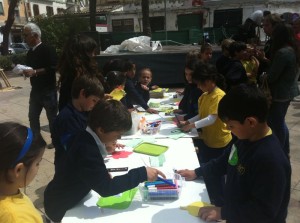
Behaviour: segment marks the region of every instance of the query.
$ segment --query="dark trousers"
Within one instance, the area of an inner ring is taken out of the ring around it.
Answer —
[[[290,100],[285,102],[272,102],[271,106],[270,107],[269,114],[268,123],[273,132],[277,137],[286,155],[289,157],[290,148],[289,139],[289,131],[285,122],[285,118],[288,108],[290,104]]]
[[[211,203],[215,205],[215,206],[222,207],[224,204],[224,192],[225,180],[225,176],[216,176],[208,175],[204,174],[203,176],[204,180]],[[200,165],[202,165],[207,162],[213,159],[215,159],[222,155],[227,148],[231,147],[232,143],[231,142],[226,146],[222,148],[211,148],[206,145],[201,139],[198,139],[194,141],[195,144],[198,148],[198,157]]]
[[[58,109],[57,104],[57,93],[56,88],[52,90],[43,92],[37,92],[31,91],[30,95],[29,104],[29,112],[28,116],[29,116],[30,127],[32,130],[34,134],[40,134],[40,115],[42,111],[43,107],[45,109],[47,118],[49,122],[49,128],[51,133],[53,121],[56,117]]]

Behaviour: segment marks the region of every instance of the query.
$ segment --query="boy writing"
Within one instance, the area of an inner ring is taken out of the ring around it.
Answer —
[[[225,188],[225,204],[221,207],[209,207],[201,208],[199,212],[200,218],[206,221],[212,221],[224,219],[231,223],[254,223],[265,223],[269,222],[276,223],[284,223],[287,215],[287,211],[290,195],[291,166],[280,145],[280,143],[267,124],[268,105],[265,96],[255,87],[242,85],[232,89],[221,100],[219,104],[218,113],[219,117],[226,123],[228,128],[238,139],[234,146],[220,157],[189,173],[195,177],[202,175],[222,175],[227,174],[227,178]],[[179,171],[183,176],[186,169],[183,172]]]
[[[105,149],[105,144],[111,144],[121,137],[122,134],[130,129],[132,125],[131,115],[121,102],[114,100],[103,101],[98,102],[90,114],[88,120],[88,125],[87,129],[80,132],[73,137],[68,144],[66,152],[60,160],[53,179],[48,185],[44,194],[44,205],[47,216],[53,221],[57,222],[61,221],[66,211],[74,206],[86,196],[92,189],[104,197],[115,195],[133,188],[137,186],[138,184],[147,180],[152,181],[156,180],[158,175],[165,176],[161,171],[148,167],[141,167],[132,169],[126,174],[111,178],[107,169],[100,151]]]

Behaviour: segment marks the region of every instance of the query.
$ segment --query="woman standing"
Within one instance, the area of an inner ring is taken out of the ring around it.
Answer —
[[[275,134],[278,138],[286,155],[289,156],[289,132],[285,122],[285,118],[290,102],[294,97],[299,95],[298,83],[297,82],[299,75],[299,56],[292,28],[289,24],[280,23],[275,26],[272,35],[271,61],[270,68],[267,77],[272,97],[272,102],[270,108],[269,120],[268,121],[270,126]]]
[[[85,35],[80,34],[76,34],[68,40],[64,47],[58,66],[58,71],[60,75],[59,82],[60,89],[59,91],[60,95],[59,100],[59,112],[71,99],[71,92],[72,84],[75,78],[84,75],[97,76],[103,84],[103,78],[98,70],[98,66],[96,61],[94,57],[97,47],[97,43],[91,38]]]

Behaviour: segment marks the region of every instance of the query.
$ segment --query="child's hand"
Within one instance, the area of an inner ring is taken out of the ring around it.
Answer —
[[[109,100],[114,98],[109,94],[104,94],[104,100]]]
[[[194,129],[194,125],[192,122],[191,125],[188,121],[184,123],[188,123],[184,125],[181,125],[180,129],[185,132],[189,132],[193,127]],[[179,122],[182,123],[184,122]]]
[[[150,108],[149,108],[145,111],[151,114],[158,114],[158,111]]]
[[[180,95],[183,95],[184,94],[184,90],[176,90],[176,93]]]
[[[156,85],[152,85],[154,86],[151,86],[151,90],[154,90],[159,88],[160,87]]]
[[[114,153],[116,149],[122,149],[126,146],[125,145],[117,143],[117,141],[114,142],[110,144],[106,144],[106,149],[109,154],[113,153],[113,151]]]
[[[149,91],[149,88],[145,85],[141,84],[141,88],[147,91]]]
[[[153,181],[157,180],[158,175],[163,176],[161,177],[166,178],[165,174],[160,171],[160,170],[149,167],[146,167],[147,175],[148,182],[149,181]]]
[[[183,177],[185,178],[185,180],[189,181],[193,180],[197,178],[197,176],[194,170],[191,170],[185,169],[183,170],[177,170],[176,173],[177,173]]]
[[[203,207],[201,208],[200,209],[198,215],[201,219],[206,221],[209,222],[220,220],[221,220],[221,207]]]

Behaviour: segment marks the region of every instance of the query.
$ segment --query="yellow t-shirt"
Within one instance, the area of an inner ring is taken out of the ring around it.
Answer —
[[[243,60],[241,61],[246,71],[246,73],[251,73],[256,70],[258,69],[256,62],[252,59],[248,60]],[[252,77],[248,77],[248,82],[251,84],[255,84],[257,83],[256,76],[250,76]]]
[[[224,147],[231,141],[232,137],[231,133],[226,127],[225,123],[222,122],[218,117],[215,122],[211,125],[202,128],[202,132],[199,136],[204,142],[208,147],[215,148],[220,148]],[[225,92],[220,89],[221,88],[216,87],[213,92],[209,93],[209,94],[206,92],[201,95],[198,100],[198,108],[199,106],[198,112],[200,119],[206,118],[209,115],[217,115],[218,107],[218,105],[220,101],[225,94]]]
[[[12,196],[0,196],[0,222],[7,223],[43,223],[42,217],[34,206],[30,199],[24,194],[21,191],[19,194]]]

